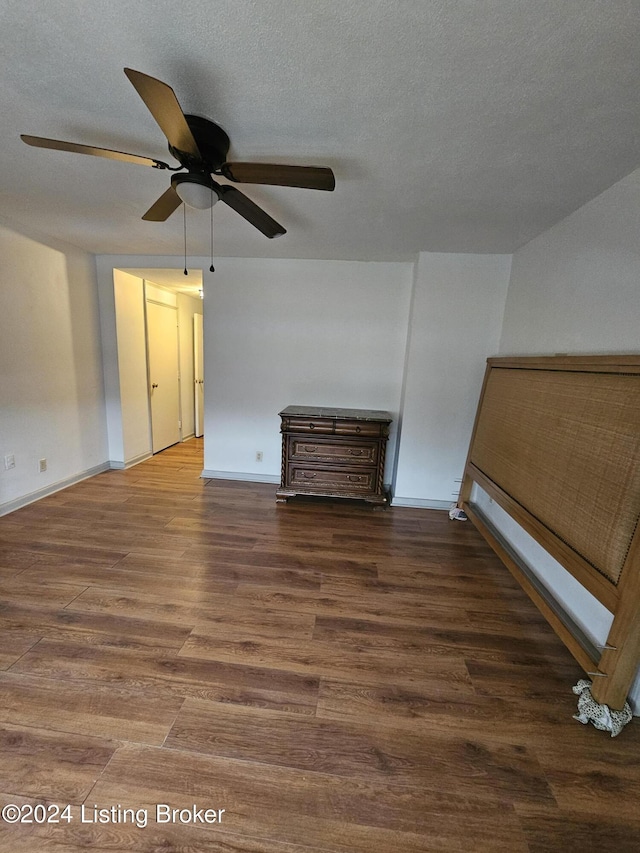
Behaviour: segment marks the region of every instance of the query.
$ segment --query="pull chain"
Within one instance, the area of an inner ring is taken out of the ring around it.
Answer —
[[[213,187],[211,190],[212,198],[212,202],[210,210],[210,230],[211,240],[210,245],[211,253],[211,264],[209,269],[211,273],[216,271],[213,264],[214,250],[214,236],[213,213],[213,207],[214,203],[213,194]]]
[[[184,275],[187,276],[188,275],[187,264],[187,241],[186,218],[186,205],[187,204],[183,203],[183,220],[184,242]]]

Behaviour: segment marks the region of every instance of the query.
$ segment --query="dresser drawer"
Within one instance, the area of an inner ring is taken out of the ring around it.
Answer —
[[[291,417],[286,419],[283,423],[283,430],[299,433],[319,433],[332,434],[334,431],[334,423],[333,419],[325,418],[295,418]]]
[[[335,435],[374,437],[386,436],[388,431],[387,424],[373,422],[357,421],[344,421],[336,420],[335,425]]]
[[[300,491],[304,490],[309,492],[328,491],[359,493],[370,493],[375,491],[376,470],[355,471],[325,466],[318,468],[304,467],[293,464],[289,466],[287,486],[295,488]]]
[[[288,436],[289,450],[288,457],[289,461],[326,462],[332,462],[353,465],[360,465],[377,466],[379,453],[379,442],[373,440],[352,442],[327,439],[322,438],[315,442],[308,437]]]

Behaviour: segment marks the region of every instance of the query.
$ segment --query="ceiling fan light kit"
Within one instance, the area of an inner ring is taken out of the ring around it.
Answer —
[[[31,146],[91,155],[176,172],[171,178],[171,185],[141,218],[146,221],[165,221],[182,203],[200,210],[210,209],[220,199],[270,239],[285,234],[287,230],[236,187],[217,183],[212,176],[220,176],[235,183],[259,184],[333,191],[335,187],[335,178],[331,168],[320,166],[304,166],[260,163],[226,162],[230,145],[229,135],[218,125],[202,117],[184,113],[172,88],[161,80],[125,67],[125,73],[167,139],[169,152],[181,165],[174,167],[152,158],[70,142],[21,134],[21,139]]]
[[[184,204],[200,210],[206,210],[213,207],[219,199],[217,190],[218,186],[208,175],[197,173],[180,173],[172,176],[171,183],[174,190]]]

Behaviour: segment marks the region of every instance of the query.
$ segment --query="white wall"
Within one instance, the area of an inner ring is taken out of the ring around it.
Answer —
[[[500,348],[501,354],[524,354],[640,352],[640,170],[637,170],[514,254]],[[522,531],[505,530],[537,573],[588,633],[601,643],[605,642],[608,625],[600,604],[587,594],[577,599],[572,578],[561,566],[539,556]],[[636,711],[640,711],[640,684],[631,692]],[[490,509],[495,524],[501,525],[499,514]]]
[[[640,168],[520,250],[513,255],[512,276],[507,299],[500,349],[502,354],[524,354],[640,352]]]
[[[0,513],[7,512],[60,487],[104,468],[107,458],[104,402],[95,267],[92,257],[69,247],[53,248],[0,226],[0,433]],[[15,468],[4,471],[4,456],[15,456]],[[38,471],[38,460],[47,459],[47,469],[43,474]]]
[[[497,353],[509,276],[511,255],[465,255],[422,253],[417,265],[405,378],[402,430],[395,489],[394,504],[445,507],[455,502],[466,457],[487,357]]]
[[[149,407],[144,283],[142,279],[121,270],[114,270],[113,279],[115,306],[117,348],[122,440],[122,457],[111,457],[112,462],[126,464],[148,457],[151,453],[151,439]]]
[[[205,384],[205,471],[220,476],[243,476],[275,482],[280,481],[281,447],[279,411],[291,404],[366,408],[390,411],[394,418],[388,453],[387,481],[391,476],[397,418],[399,412],[412,280],[412,263],[375,263],[332,261],[218,259],[215,275],[204,285]],[[256,451],[263,452],[263,463],[256,462]]]

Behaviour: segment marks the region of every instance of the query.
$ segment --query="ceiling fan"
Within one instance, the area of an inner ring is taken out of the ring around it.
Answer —
[[[174,91],[168,84],[141,72],[125,68],[125,73],[168,140],[169,153],[181,164],[175,168],[155,159],[113,150],[29,135],[20,135],[25,144],[37,147],[98,156],[176,172],[171,178],[171,185],[141,218],[148,221],[164,221],[184,202],[193,207],[207,209],[220,199],[270,239],[286,233],[286,229],[235,187],[218,183],[212,176],[221,176],[231,182],[296,187],[332,191],[335,187],[335,176],[329,167],[286,165],[244,162],[227,162],[226,158],[230,145],[229,137],[219,125],[202,117],[183,113]]]

